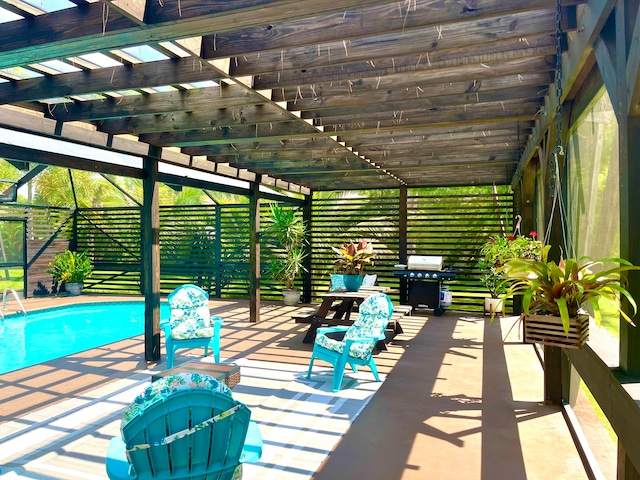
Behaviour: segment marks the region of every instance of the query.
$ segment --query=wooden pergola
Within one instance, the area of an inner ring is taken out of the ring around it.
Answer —
[[[640,1],[634,0],[500,0],[438,2],[430,0],[231,0],[216,2],[189,0],[54,0],[49,3],[23,0],[0,0],[0,155],[25,171],[18,188],[50,165],[144,178],[143,235],[143,289],[147,304],[147,360],[159,358],[159,311],[158,182],[206,187],[215,185],[197,174],[213,174],[247,183],[252,207],[252,319],[259,317],[259,217],[260,185],[277,186],[304,200],[317,191],[399,188],[402,193],[411,187],[502,184],[513,186],[523,217],[523,231],[533,228],[537,175],[547,176],[548,159],[560,133],[564,143],[569,126],[586,110],[604,84],[615,108],[619,127],[621,256],[640,265],[640,212],[633,194],[640,184]],[[640,478],[640,448],[631,448],[635,432],[640,431],[640,408],[626,405],[624,418],[617,409],[627,398],[615,372],[600,364],[590,350],[563,353],[558,349],[547,352],[548,401],[562,402],[563,359],[569,358],[610,413],[619,438],[623,478]],[[640,332],[622,322],[620,368],[625,375],[640,375]],[[22,134],[124,155],[125,160],[115,164],[90,154],[43,148]],[[163,165],[182,167],[192,175],[163,173]],[[633,276],[629,289],[640,299],[640,282]]]

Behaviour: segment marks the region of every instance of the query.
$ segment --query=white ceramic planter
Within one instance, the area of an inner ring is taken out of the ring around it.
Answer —
[[[503,310],[504,302],[501,302],[501,299],[497,298],[484,298],[484,314],[490,314],[495,313],[502,314]]]
[[[283,300],[285,305],[289,306],[293,306],[297,305],[300,299],[300,291],[296,289],[284,289],[283,292]]]

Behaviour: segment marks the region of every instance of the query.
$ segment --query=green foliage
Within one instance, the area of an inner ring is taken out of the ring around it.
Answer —
[[[54,260],[48,264],[52,269],[46,270],[46,273],[53,275],[53,279],[57,282],[76,283],[81,283],[90,276],[93,270],[93,266],[89,257],[87,251],[81,252],[74,252],[67,250],[62,253],[56,253]]]
[[[307,229],[300,214],[290,207],[286,207],[272,202],[270,212],[271,224],[264,230],[267,236],[271,235],[274,240],[270,246],[274,252],[275,258],[270,264],[269,275],[273,280],[284,282],[287,289],[295,289],[295,280],[305,269],[303,262],[307,255],[305,249]]]
[[[505,282],[511,282],[503,298],[519,294],[523,295],[523,309],[525,313],[545,314],[561,316],[566,334],[569,330],[569,318],[578,315],[578,310],[586,303],[590,304],[597,324],[601,325],[602,319],[599,302],[606,299],[633,326],[632,320],[620,307],[619,296],[626,297],[635,315],[637,308],[635,300],[624,286],[624,279],[620,273],[640,269],[629,262],[619,258],[606,258],[594,261],[588,257],[563,259],[558,263],[548,260],[548,253],[551,247],[545,245],[540,260],[524,258],[511,260],[497,270],[505,273]],[[612,267],[604,267],[612,263],[618,264]]]
[[[362,239],[356,245],[352,241],[343,243],[342,247],[330,247],[339,256],[334,262],[334,272],[342,272],[346,274],[362,274],[366,265],[373,265],[373,260],[377,254],[374,250],[372,242]]]
[[[499,298],[500,295],[506,293],[505,276],[504,272],[499,272],[497,267],[492,267],[487,269],[480,279],[482,283],[488,290],[492,298]]]
[[[480,249],[481,260],[487,267],[494,266],[501,266],[511,259],[518,258],[539,259],[542,249],[542,242],[536,239],[537,233],[533,230],[529,236],[520,235],[516,237],[512,236],[492,236]]]

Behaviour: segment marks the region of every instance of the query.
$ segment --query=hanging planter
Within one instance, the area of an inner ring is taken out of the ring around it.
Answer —
[[[611,304],[628,322],[632,324],[631,318],[620,308],[620,297],[625,297],[631,307],[632,313],[636,314],[636,302],[625,286],[625,278],[620,274],[640,268],[623,259],[617,258],[606,258],[594,261],[587,257],[562,259],[557,263],[547,258],[551,247],[547,245],[543,248],[540,260],[519,258],[510,260],[497,271],[505,273],[505,282],[511,282],[503,299],[516,295],[522,295],[524,331],[524,341],[530,343],[538,343],[569,348],[580,348],[588,339],[589,316],[580,310],[584,304],[590,304],[597,326],[601,324],[602,316],[599,302],[604,300]]]
[[[524,343],[537,343],[545,345],[576,349],[580,348],[588,341],[589,335],[589,315],[581,315],[569,318],[569,328],[567,334],[565,332],[561,316],[545,315],[532,315],[523,315],[523,319]]]

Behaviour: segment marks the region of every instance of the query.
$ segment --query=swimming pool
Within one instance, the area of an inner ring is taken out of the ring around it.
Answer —
[[[22,313],[8,316],[0,322],[0,374],[15,370],[111,343],[144,333],[144,301],[132,301],[130,302],[105,302],[80,304],[51,308],[29,312],[25,317]],[[160,318],[169,318],[169,304],[165,302],[160,305]]]

